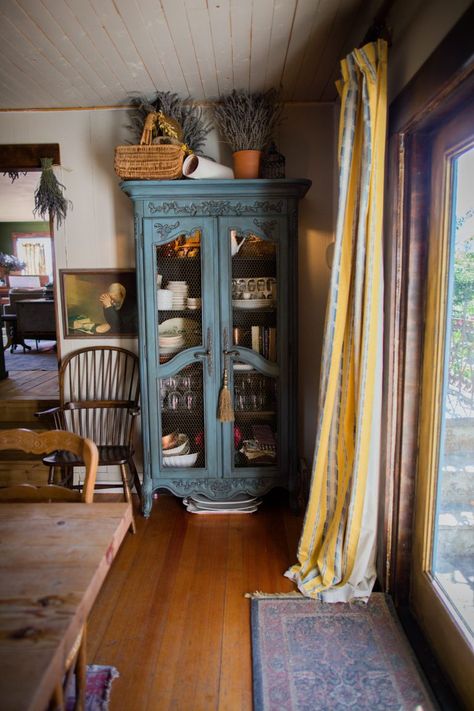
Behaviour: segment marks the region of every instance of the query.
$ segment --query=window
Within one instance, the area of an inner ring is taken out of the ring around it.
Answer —
[[[51,236],[46,233],[35,233],[27,234],[13,233],[12,237],[16,256],[27,264],[23,272],[26,275],[34,275],[47,276],[49,281],[52,281],[53,277],[52,242]]]

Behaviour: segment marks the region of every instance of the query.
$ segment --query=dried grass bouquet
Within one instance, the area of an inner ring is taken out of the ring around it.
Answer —
[[[234,90],[228,95],[221,98],[219,103],[214,106],[214,119],[216,126],[223,135],[233,152],[244,150],[263,150],[269,145],[280,122],[283,108],[278,92],[273,88],[265,92],[250,93],[244,90]]]

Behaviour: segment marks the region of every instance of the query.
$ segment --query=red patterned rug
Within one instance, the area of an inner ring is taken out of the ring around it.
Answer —
[[[111,690],[113,680],[119,676],[117,669],[111,666],[93,665],[87,665],[86,699],[84,711],[107,711]],[[73,711],[75,701],[74,686],[73,679],[68,689],[66,704],[66,711]]]
[[[382,593],[373,593],[368,603],[338,604],[323,603],[302,597],[257,597],[252,600],[252,636],[254,711],[346,711],[430,711],[436,707],[417,666],[416,660],[399,624],[391,600]]]

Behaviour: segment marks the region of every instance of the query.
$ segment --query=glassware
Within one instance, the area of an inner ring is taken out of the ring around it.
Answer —
[[[174,411],[178,410],[182,408],[182,395],[178,391],[174,390],[168,394],[167,399],[168,409]]]
[[[164,407],[168,392],[165,380],[160,380],[160,403],[162,409]]]
[[[189,410],[193,410],[196,406],[197,402],[197,395],[193,391],[189,390],[183,393],[182,399],[185,409]]]
[[[177,380],[177,389],[182,392],[190,391],[191,389],[191,378],[188,376],[180,376]]]

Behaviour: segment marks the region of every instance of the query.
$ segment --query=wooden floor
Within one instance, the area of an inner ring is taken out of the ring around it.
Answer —
[[[113,683],[110,711],[212,711],[252,711],[250,619],[250,601],[243,596],[252,591],[285,592],[293,589],[293,584],[282,575],[296,559],[296,549],[302,520],[288,511],[286,497],[270,496],[256,513],[249,515],[203,516],[186,513],[180,499],[165,495],[156,500],[149,520],[137,516],[138,532],[125,540],[95,605],[89,624],[88,658],[90,663],[115,665],[121,676]]]
[[[57,372],[53,371],[38,370],[30,371],[15,371],[9,370],[9,377],[0,381],[0,401],[8,401],[16,399],[23,400],[47,398],[48,399],[57,399],[59,396],[59,385]]]

